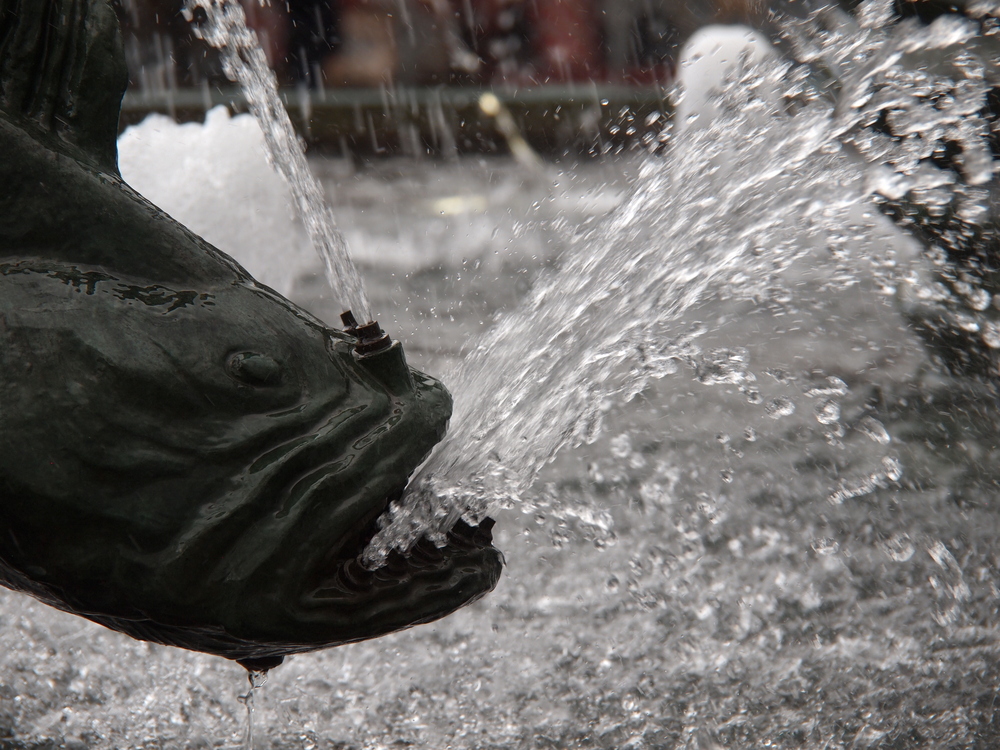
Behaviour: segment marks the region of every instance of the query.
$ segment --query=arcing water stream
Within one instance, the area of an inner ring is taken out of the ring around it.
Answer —
[[[929,113],[902,60],[904,55],[957,47],[976,36],[976,23],[947,15],[925,30],[913,24],[892,25],[892,3],[870,0],[858,12],[857,22],[830,10],[785,29],[804,65],[798,67],[756,51],[712,107],[714,122],[684,129],[669,160],[647,160],[623,206],[600,226],[580,236],[559,271],[542,280],[522,307],[502,320],[472,351],[451,381],[458,397],[451,433],[411,485],[407,498],[395,506],[368,552],[367,563],[377,566],[392,547],[405,551],[423,535],[441,543],[458,517],[476,523],[492,510],[532,502],[524,497],[540,471],[562,448],[594,441],[610,403],[635,397],[654,379],[675,372],[681,360],[695,368],[718,368],[717,382],[742,384],[751,403],[760,399],[755,377],[738,355],[700,352],[676,326],[681,315],[720,285],[739,298],[764,299],[781,270],[855,221],[855,210],[880,189],[895,197],[919,191],[924,160],[951,140],[960,146],[966,183],[977,186],[992,176],[992,160],[978,112],[985,106],[987,88],[975,61],[964,56],[953,62],[961,83],[939,76],[938,86],[961,92],[954,102]],[[346,245],[308,171],[264,57],[238,3],[221,0],[189,0],[186,12],[203,38],[222,51],[227,74],[241,84],[265,135],[271,159],[288,179],[316,247],[346,299],[367,300]],[[883,287],[894,291],[901,280],[874,211],[866,212],[853,253],[862,263],[839,273],[842,285],[855,284],[859,274],[873,273]],[[925,116],[899,143],[879,143],[871,125],[892,108]],[[821,65],[832,76],[822,93],[811,82],[809,65]],[[884,470],[897,481],[901,468],[889,456]],[[922,180],[940,183],[934,172]]]
[[[980,63],[957,50],[977,35],[974,22],[945,15],[928,28],[891,24],[892,2],[863,2],[857,22],[832,12],[787,28],[801,57],[839,75],[822,94],[810,84],[810,71],[772,57],[741,71],[719,97],[715,122],[683,130],[667,159],[647,159],[623,204],[599,225],[579,235],[559,270],[541,279],[519,310],[503,318],[469,353],[452,382],[458,397],[451,433],[420,472],[368,553],[373,563],[394,546],[406,550],[422,533],[438,539],[459,516],[476,522],[493,509],[521,505],[542,467],[564,447],[594,442],[610,404],[635,398],[656,378],[675,372],[681,362],[694,368],[701,381],[740,386],[749,402],[778,413],[792,404],[762,402],[754,374],[738,351],[700,351],[678,325],[684,313],[714,291],[765,304],[786,268],[817,246],[828,246],[842,261],[830,288],[852,286],[868,276],[889,295],[916,269],[900,265],[870,196],[879,189],[896,197],[942,183],[942,171],[924,161],[952,140],[961,147],[964,182],[976,186],[992,178],[993,165],[979,112],[985,107],[987,90]],[[945,73],[923,83],[957,95],[932,107],[906,73],[904,56],[952,48],[955,81]],[[919,124],[896,143],[872,128],[889,110],[897,119],[920,114]],[[886,479],[899,481],[901,466],[888,454],[867,492]],[[831,488],[831,496],[852,496],[866,492]],[[847,226],[853,241],[842,240]]]
[[[311,174],[305,159],[303,148],[279,96],[277,81],[253,32],[247,27],[244,10],[238,3],[225,0],[188,0],[184,7],[185,16],[193,23],[197,34],[209,44],[221,51],[225,74],[242,87],[251,111],[261,126],[271,164],[287,181],[299,214],[317,252],[323,260],[331,287],[335,290],[346,309],[353,309],[361,320],[370,320],[371,307],[361,279],[321,187]]]
[[[906,192],[927,214],[956,204],[971,222],[985,217],[980,153],[989,51],[960,18],[926,30],[885,23],[886,3],[869,3],[856,26],[829,16],[795,29],[797,55],[811,58],[813,71],[774,62],[743,74],[721,99],[719,120],[676,139],[666,157],[627,155],[608,163],[553,167],[547,184],[499,161],[467,160],[456,165],[391,163],[354,174],[343,164],[313,162],[328,180],[353,183],[336,208],[365,269],[376,307],[416,364],[433,373],[457,366],[449,384],[460,399],[450,443],[424,467],[416,495],[379,542],[406,545],[415,524],[432,532],[453,516],[513,502],[525,513],[504,513],[496,537],[510,564],[496,593],[439,623],[382,639],[290,659],[255,698],[257,747],[318,748],[776,748],[996,747],[1000,742],[996,697],[1000,682],[999,411],[990,385],[946,375],[907,321],[910,301],[963,303],[964,329],[989,349],[990,289],[940,267],[875,208],[872,194],[899,202]],[[233,700],[243,669],[210,657],[139,643],[6,591],[0,597],[0,743],[16,747],[209,747],[238,734],[243,711]],[[335,321],[318,265],[306,268],[291,296]],[[935,144],[968,137],[959,172],[934,162]],[[203,136],[223,139],[244,124],[215,116]],[[779,111],[761,89],[790,94]],[[165,157],[150,170],[163,178],[174,165]],[[890,135],[888,121],[911,127],[908,135]],[[817,68],[839,84],[820,89]],[[171,211],[171,196],[149,195]]]

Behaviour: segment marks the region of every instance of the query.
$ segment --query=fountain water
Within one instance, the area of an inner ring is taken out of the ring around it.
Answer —
[[[662,161],[634,156],[609,165],[573,165],[524,185],[516,168],[494,162],[414,167],[394,163],[350,178],[355,188],[337,209],[361,253],[376,301],[427,370],[461,362],[463,374],[451,382],[460,398],[450,443],[423,469],[417,492],[380,540],[387,547],[492,503],[515,504],[524,514],[506,513],[497,540],[511,558],[508,577],[490,598],[431,627],[291,660],[256,701],[258,738],[279,747],[576,747],[886,747],[996,745],[999,561],[995,553],[998,419],[989,386],[950,379],[931,363],[894,304],[897,289],[933,290],[933,265],[869,201],[909,180],[930,191],[930,176],[906,151],[931,144],[880,139],[878,109],[891,99],[899,112],[919,111],[919,98],[893,86],[899,48],[956,44],[970,29],[954,18],[929,31],[885,25],[871,3],[865,26],[801,29],[801,46],[862,75],[843,84],[856,105],[839,109],[813,90],[807,71],[780,65],[745,71],[719,99],[720,118],[707,129],[685,135]],[[3,592],[0,724],[21,745],[168,747],[210,745],[235,732],[236,711],[230,694],[239,669],[207,657],[134,642]],[[986,86],[956,54],[959,88],[980,103]],[[319,285],[302,278],[294,289],[297,298],[332,317]],[[792,117],[753,93],[762,84],[791,93]],[[495,311],[505,311],[480,347],[468,343]],[[957,114],[942,95],[936,125]],[[395,246],[398,261],[388,265],[378,250]],[[975,106],[958,119],[975,125]],[[974,49],[974,39],[942,53]]]
[[[278,94],[277,82],[254,32],[247,27],[244,11],[238,3],[225,0],[189,0],[185,5],[184,16],[194,23],[197,35],[221,52],[224,71],[230,79],[238,82],[244,91],[250,110],[261,125],[271,165],[287,180],[296,205],[315,248],[324,261],[330,285],[339,294],[346,309],[354,309],[365,321],[370,319],[370,305],[361,279],[351,259],[348,249],[320,186],[312,176],[305,161],[304,151]]]
[[[902,55],[953,47],[975,36],[974,23],[946,16],[925,30],[906,25],[886,28],[891,2],[864,3],[850,42],[827,42],[824,60],[832,66],[850,57],[858,63],[844,75],[835,101],[808,86],[808,70],[754,53],[747,55],[728,89],[704,103],[714,121],[681,133],[668,160],[646,160],[629,196],[601,225],[582,234],[557,271],[542,279],[520,310],[502,319],[469,353],[454,381],[458,397],[452,431],[411,484],[410,499],[394,506],[390,520],[369,549],[369,561],[376,565],[389,548],[408,549],[422,534],[438,541],[459,516],[475,522],[497,507],[519,505],[541,469],[564,446],[594,442],[610,404],[639,396],[653,379],[676,372],[680,363],[691,365],[702,382],[738,385],[748,400],[776,419],[794,413],[794,403],[785,397],[765,402],[741,351],[699,350],[677,325],[686,311],[720,287],[731,297],[766,302],[784,270],[820,245],[832,248],[842,261],[828,284],[831,289],[850,287],[867,275],[889,295],[916,269],[912,263],[902,264],[885,222],[869,202],[890,174],[917,187],[920,180],[911,142],[871,144],[881,136],[871,128],[888,107],[907,107],[906,92],[873,96],[877,85],[895,92],[892,82]],[[954,135],[956,117],[966,176],[974,184],[992,175],[992,158],[976,113],[985,106],[986,83],[967,74],[970,62],[958,64],[963,96],[922,122],[920,147],[930,154]],[[888,453],[864,480],[831,491],[830,498],[854,498],[902,475],[898,461]],[[802,47],[822,34],[801,26],[791,29]],[[799,97],[801,107],[791,116],[781,102]],[[692,66],[705,65],[701,48]],[[851,227],[852,240],[844,242],[844,227]]]

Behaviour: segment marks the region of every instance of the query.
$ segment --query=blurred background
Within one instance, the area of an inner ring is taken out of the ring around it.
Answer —
[[[666,92],[673,80],[680,46],[697,28],[714,23],[743,23],[772,33],[772,11],[805,12],[808,0],[460,0],[269,0],[240,0],[281,83],[297,126],[312,147],[355,153],[394,154],[504,152],[509,146],[493,120],[477,107],[480,92],[491,90],[510,111],[519,131],[538,152],[599,152],[642,137],[644,130],[663,128],[652,115],[669,111]],[[181,121],[201,120],[210,107],[222,103],[239,112],[242,98],[222,73],[216,52],[195,38],[180,12],[184,0],[115,0],[124,27],[131,82],[122,126],[140,121],[149,112],[161,112]]]

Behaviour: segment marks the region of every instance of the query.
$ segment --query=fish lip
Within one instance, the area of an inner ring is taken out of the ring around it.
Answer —
[[[354,603],[376,598],[387,590],[420,579],[429,579],[461,566],[490,567],[494,559],[502,559],[502,555],[492,546],[494,519],[486,517],[476,526],[461,520],[446,534],[446,545],[439,547],[423,535],[406,554],[392,549],[381,568],[371,569],[363,562],[364,552],[380,529],[379,520],[392,504],[400,500],[405,492],[405,485],[390,493],[372,507],[344,536],[341,542],[315,565],[304,587],[305,598],[314,605],[327,606],[337,601],[350,601]],[[431,583],[426,588],[428,594],[444,589]],[[490,585],[475,598],[494,587]]]
[[[377,533],[379,529],[378,519],[388,510],[392,503],[401,500],[405,490],[405,484],[385,495],[380,501],[374,502],[361,518],[350,527],[335,546],[326,552],[314,566],[314,573],[321,576],[353,559],[360,559],[368,545]]]

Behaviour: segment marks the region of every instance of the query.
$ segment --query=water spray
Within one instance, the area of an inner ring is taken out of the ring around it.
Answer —
[[[297,209],[316,251],[323,261],[329,283],[345,304],[367,317],[371,307],[363,282],[353,262],[345,239],[336,222],[322,186],[310,172],[305,156],[304,146],[296,133],[279,94],[277,80],[253,31],[247,27],[244,9],[234,0],[186,0],[183,12],[185,19],[192,24],[195,35],[220,51],[225,75],[241,86],[251,112],[261,126],[270,163],[287,181]]]

